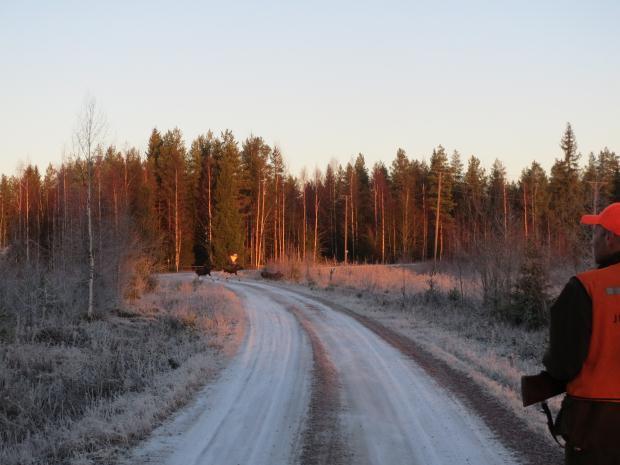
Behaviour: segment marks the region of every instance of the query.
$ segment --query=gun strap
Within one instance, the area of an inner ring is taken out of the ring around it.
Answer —
[[[554,422],[552,414],[546,401],[541,402],[542,412],[546,415],[547,419],[547,425],[551,435],[555,441],[560,447],[564,448],[564,444],[563,446],[558,439]]]

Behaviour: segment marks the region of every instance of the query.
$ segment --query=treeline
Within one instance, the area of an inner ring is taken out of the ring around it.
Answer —
[[[579,216],[620,198],[620,165],[618,155],[606,148],[591,154],[582,168],[574,134],[569,123],[560,141],[561,154],[547,174],[536,160],[523,170],[518,180],[508,180],[504,165],[497,159],[488,171],[474,155],[464,161],[458,152],[448,153],[441,145],[434,149],[427,162],[409,158],[400,148],[389,165],[379,162],[369,167],[361,153],[346,165],[329,164],[323,171],[304,172],[296,178],[286,170],[282,152],[254,135],[239,143],[229,130],[216,137],[211,131],[197,138],[187,147],[178,128],[163,133],[154,128],[145,155],[134,149],[120,151],[112,146],[95,150],[92,172],[92,207],[95,256],[99,274],[104,275],[105,249],[130,234],[151,246],[154,257],[165,269],[178,270],[195,265],[223,266],[235,252],[244,267],[258,267],[273,259],[292,258],[297,260],[383,263],[446,258],[476,254],[484,245],[497,240],[511,246],[532,242],[555,256],[570,257],[577,253]],[[49,263],[53,267],[66,260],[66,253],[84,254],[87,164],[76,158],[41,172],[34,166],[27,166],[16,176],[0,178],[0,250],[10,250],[29,263]]]

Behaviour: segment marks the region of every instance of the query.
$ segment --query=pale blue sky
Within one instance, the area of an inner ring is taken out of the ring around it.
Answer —
[[[505,162],[512,178],[535,158],[547,169],[560,154],[559,141],[567,121],[571,121],[583,154],[606,147],[620,152],[620,1],[474,1],[218,2],[14,1],[0,0],[0,172],[13,174],[20,160],[41,165],[60,161],[64,147],[69,154],[77,114],[86,94],[94,95],[110,121],[106,143],[135,146],[144,151],[151,129],[181,128],[188,146],[197,134],[231,128],[239,140],[253,133],[281,146],[293,174],[303,166],[324,168],[332,157],[343,163],[361,151],[370,165],[378,159],[389,163],[400,146],[412,157],[426,159],[437,144],[460,151],[464,159],[476,154],[488,168],[496,157]]]

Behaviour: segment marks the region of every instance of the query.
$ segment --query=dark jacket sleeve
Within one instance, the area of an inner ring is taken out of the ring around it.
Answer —
[[[592,305],[590,296],[577,278],[573,277],[568,282],[552,306],[550,312],[550,335],[549,346],[543,358],[543,364],[550,375],[558,380],[567,382],[575,378],[580,371],[587,356],[590,342],[592,326]]]

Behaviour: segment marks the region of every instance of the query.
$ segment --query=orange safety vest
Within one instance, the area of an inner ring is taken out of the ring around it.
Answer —
[[[576,275],[590,296],[592,303],[592,331],[588,354],[580,372],[567,386],[567,393],[574,397],[596,400],[620,402],[620,263],[603,268],[589,271]]]

